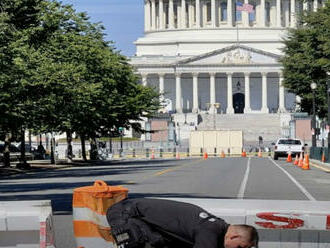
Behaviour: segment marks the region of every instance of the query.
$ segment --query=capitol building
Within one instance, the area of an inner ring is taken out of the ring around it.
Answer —
[[[136,40],[136,55],[130,58],[130,63],[134,66],[144,85],[156,88],[161,94],[161,98],[165,103],[163,111],[173,113],[177,123],[186,122],[188,117],[194,122],[199,114],[206,121],[211,113],[216,116],[217,128],[239,128],[232,123],[239,120],[246,126],[268,120],[273,120],[276,131],[271,138],[282,135],[283,127],[289,125],[290,113],[296,110],[296,97],[287,91],[282,85],[282,66],[279,60],[282,55],[283,41],[289,28],[295,28],[299,23],[299,14],[303,11],[313,11],[322,6],[323,2],[319,0],[315,0],[304,2],[296,0],[243,0],[237,1],[227,0],[144,0],[144,36]],[[201,125],[198,121],[195,126]]]

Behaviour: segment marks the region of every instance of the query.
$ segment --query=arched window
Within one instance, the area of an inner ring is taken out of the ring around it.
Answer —
[[[243,4],[243,1],[236,1],[235,11],[235,15],[236,21],[242,21],[242,17],[241,13],[243,12],[237,10],[238,5],[239,7],[243,6],[244,2]]]
[[[220,21],[226,21],[227,19],[227,4],[226,2],[222,2],[221,5],[221,14]]]

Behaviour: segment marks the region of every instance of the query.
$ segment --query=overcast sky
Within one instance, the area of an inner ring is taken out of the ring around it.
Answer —
[[[106,29],[107,39],[115,42],[115,46],[123,55],[130,56],[135,55],[135,47],[133,42],[143,35],[144,17],[143,0],[62,0],[62,2],[72,4],[77,11],[82,12],[82,11],[87,12],[90,17],[92,22],[102,22]]]

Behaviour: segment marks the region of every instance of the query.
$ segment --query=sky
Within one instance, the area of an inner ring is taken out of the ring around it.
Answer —
[[[143,36],[144,22],[144,8],[143,4],[144,0],[62,0],[61,2],[65,4],[71,4],[79,12],[86,12],[90,17],[91,22],[102,22],[106,29],[105,31],[106,35],[106,40],[110,40],[114,42],[114,46],[124,55],[129,56],[133,56],[135,53],[135,45],[132,43],[138,39],[138,38]]]

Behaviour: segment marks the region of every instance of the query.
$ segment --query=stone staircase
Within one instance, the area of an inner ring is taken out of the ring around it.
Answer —
[[[201,121],[197,127],[197,130],[214,130],[214,116],[215,118],[215,125],[217,130],[243,130],[244,143],[255,143],[258,141],[258,137],[261,136],[264,143],[268,143],[275,142],[279,137],[283,136],[283,129],[285,129],[289,126],[290,114],[232,114],[234,115],[226,114],[218,114],[214,115],[210,114],[201,114],[200,119]]]

